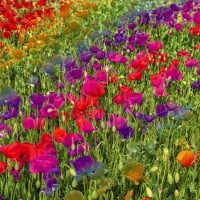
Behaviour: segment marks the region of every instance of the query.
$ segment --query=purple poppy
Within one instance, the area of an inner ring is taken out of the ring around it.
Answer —
[[[71,68],[76,66],[76,62],[74,58],[70,56],[68,56],[64,62],[64,67],[68,70],[72,69]]]
[[[174,65],[170,65],[167,69],[166,74],[167,78],[170,78],[172,80],[179,80],[177,81],[182,80],[183,76],[183,75]]]
[[[64,146],[68,147],[72,147],[72,145],[78,145],[76,144],[80,143],[84,142],[84,139],[82,135],[74,133],[68,133],[65,137],[63,142]]]
[[[196,91],[199,91],[200,89],[200,81],[193,81],[191,85],[191,88]]]
[[[92,57],[92,55],[90,51],[85,50],[79,54],[79,58],[81,62],[88,63],[89,63]]]
[[[147,41],[150,37],[149,34],[147,34],[143,32],[138,31],[135,35],[134,42],[135,44],[141,46],[145,46]]]
[[[129,139],[133,136],[134,132],[134,129],[132,127],[128,126],[125,126],[123,127],[118,130],[121,135],[124,139]]]
[[[168,113],[168,109],[167,109],[166,105],[162,104],[158,104],[156,107],[156,113],[158,117],[166,117]]]
[[[51,92],[48,96],[48,99],[49,103],[54,105],[55,107],[55,108],[59,109],[64,106],[65,102],[65,99],[63,94],[59,94],[55,92]]]
[[[134,118],[135,117],[138,119],[142,122],[144,122],[145,118],[144,120],[145,115],[141,112],[137,111],[133,111]]]
[[[41,93],[36,93],[32,94],[29,98],[31,103],[31,108],[34,109],[35,108],[40,109],[45,101],[46,99],[46,97]]]
[[[149,123],[153,122],[153,121],[156,117],[156,115],[145,115],[144,118],[144,122]]]
[[[102,163],[98,162],[97,162],[90,156],[82,156],[75,160],[71,160],[69,161],[70,163],[74,168],[76,172],[76,176],[75,177],[77,181],[79,181],[81,180],[83,175],[86,175],[90,177],[91,178],[98,178],[102,176],[104,171],[104,165]]]

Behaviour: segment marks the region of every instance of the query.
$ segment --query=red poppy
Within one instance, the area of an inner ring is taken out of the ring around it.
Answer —
[[[33,145],[31,143],[27,142],[24,143],[16,142],[15,143],[6,145],[1,147],[0,150],[0,151],[4,156],[20,163],[24,163],[30,160],[30,157],[34,154]]]
[[[53,134],[55,141],[59,143],[63,143],[64,139],[67,134],[67,133],[64,129],[60,128],[55,128],[53,132]]]
[[[7,164],[5,162],[1,161],[0,162],[0,174],[2,174],[6,172],[7,170]]]
[[[128,76],[128,81],[139,80],[141,80],[142,79],[143,71],[135,71],[131,72]]]

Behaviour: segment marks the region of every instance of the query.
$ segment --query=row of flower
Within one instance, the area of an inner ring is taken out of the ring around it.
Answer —
[[[0,128],[3,144],[0,148],[0,152],[4,157],[0,167],[0,172],[3,176],[8,172],[18,181],[23,174],[22,170],[27,169],[27,162],[29,167],[29,172],[33,174],[42,174],[44,186],[41,190],[49,196],[59,187],[59,181],[62,175],[62,170],[66,169],[59,158],[64,146],[68,152],[63,163],[68,163],[69,175],[75,176],[75,180],[71,184],[78,188],[80,182],[96,180],[95,192],[90,193],[90,199],[95,199],[104,194],[115,185],[105,174],[112,174],[108,169],[112,167],[110,159],[100,155],[107,154],[105,148],[116,141],[120,153],[127,155],[126,148],[122,150],[124,141],[131,146],[136,146],[143,137],[148,138],[150,133],[155,135],[155,127],[161,133],[168,120],[170,125],[181,126],[183,122],[198,120],[198,93],[200,89],[200,79],[199,55],[200,45],[197,41],[200,33],[200,14],[198,1],[189,1],[182,5],[173,4],[168,7],[159,7],[150,12],[129,12],[117,23],[117,27],[113,27],[114,31],[106,30],[98,38],[94,44],[81,47],[77,55],[65,57],[57,55],[44,65],[37,76],[32,76],[28,81],[30,91],[26,91],[23,97],[23,91],[18,84],[14,90],[9,87],[2,89],[0,94],[1,118]],[[199,169],[199,140],[188,142],[182,139],[183,135],[176,137],[178,143],[173,153],[166,147],[163,151],[163,162],[170,167],[169,159],[175,157],[181,166]],[[140,153],[137,160],[142,162],[132,162],[132,155],[129,163],[125,164],[126,159],[120,160],[123,162],[115,170],[120,170],[122,175],[129,179],[137,186],[143,181],[147,184],[152,181],[146,178],[143,159],[139,159]],[[167,174],[167,180],[170,186],[175,180],[174,196],[179,197],[179,173],[177,172],[174,181],[171,174]],[[67,198],[85,199],[80,192],[74,191],[69,193]],[[145,185],[147,195],[146,199],[153,199],[153,194],[149,185]],[[18,139],[11,143],[17,133],[15,127],[10,125],[14,122],[17,123],[17,129],[23,134],[17,135]],[[124,199],[131,199],[137,187],[128,192]],[[177,37],[182,41],[186,40],[186,48],[180,44],[175,44]],[[158,150],[160,145],[156,143],[152,151]],[[164,180],[162,178],[160,195],[162,195]],[[116,191],[115,198],[125,196]],[[152,173],[158,171],[157,167],[149,169]],[[189,97],[193,95],[193,101],[188,105]],[[35,142],[39,139],[36,132],[41,133],[40,142]],[[162,139],[163,146],[167,146],[165,139]],[[181,95],[185,95],[182,100],[177,98]],[[174,161],[171,165],[177,167]],[[114,176],[119,177],[117,171]],[[105,139],[107,144],[102,145]],[[35,135],[24,135],[28,133]],[[114,156],[111,160],[115,160]]]

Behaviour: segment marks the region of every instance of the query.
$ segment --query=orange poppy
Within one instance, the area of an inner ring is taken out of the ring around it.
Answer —
[[[143,175],[144,171],[144,167],[141,163],[137,162],[132,162],[127,164],[123,167],[122,172],[122,176],[124,176],[130,180],[133,181],[135,185],[139,185],[139,181],[143,180],[145,181],[148,179]]]
[[[179,153],[176,158],[179,163],[183,166],[185,167],[189,167],[193,165],[195,157],[193,152],[188,150],[183,151],[179,152]]]
[[[60,17],[64,17],[62,18],[67,17],[69,16],[69,12],[71,5],[71,3],[63,3],[60,7]]]
[[[125,195],[124,200],[129,200],[133,197],[134,191],[133,189],[131,190]]]

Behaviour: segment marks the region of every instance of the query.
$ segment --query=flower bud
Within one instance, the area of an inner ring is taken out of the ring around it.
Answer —
[[[164,148],[163,151],[164,155],[167,156],[169,155],[169,150],[166,148]]]
[[[36,187],[37,189],[40,188],[40,184],[41,185],[39,180],[37,180],[36,183]]]
[[[177,189],[174,191],[174,194],[175,198],[178,198],[180,193],[179,192]]]
[[[170,185],[172,185],[173,181],[173,178],[171,174],[168,174],[167,180]]]
[[[148,187],[146,187],[146,192],[148,197],[152,198],[153,195],[152,190]]]
[[[177,171],[175,174],[175,179],[174,177],[175,183],[178,183],[180,179],[179,173]]]
[[[150,170],[150,172],[155,172],[159,169],[158,168],[157,166],[153,166]]]

